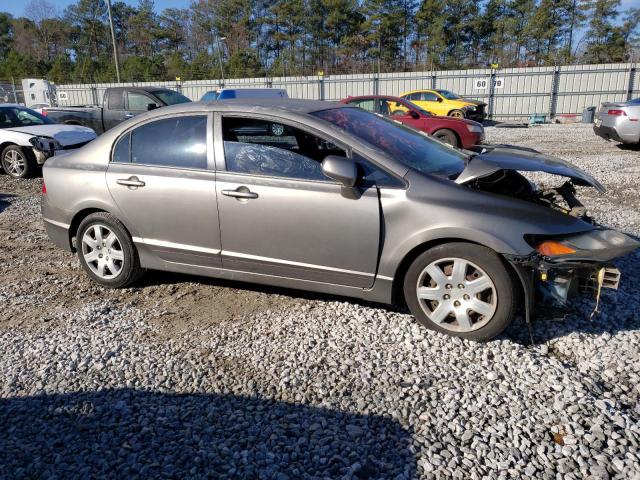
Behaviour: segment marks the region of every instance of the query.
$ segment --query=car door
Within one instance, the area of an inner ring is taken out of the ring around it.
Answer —
[[[100,130],[108,130],[127,119],[127,112],[125,109],[125,90],[120,88],[106,90],[105,97],[105,101],[103,102],[102,117],[101,121],[103,126]]]
[[[216,124],[215,142],[218,201],[220,220],[223,268],[362,288],[370,287],[374,282],[380,243],[380,210],[377,190],[374,186],[348,190],[322,174],[320,162],[326,155],[346,153],[331,141],[299,127],[266,117],[224,115]]]
[[[427,111],[435,115],[446,115],[446,108],[442,106],[438,96],[434,92],[426,91],[414,93],[412,98],[408,99],[413,102],[413,103]]]
[[[158,256],[168,261],[206,266],[220,266],[220,236],[215,189],[215,173],[213,165],[211,126],[212,115],[194,113],[155,119],[144,123],[124,133],[116,142],[106,175],[108,187],[124,219],[136,233],[134,241],[144,244]]]

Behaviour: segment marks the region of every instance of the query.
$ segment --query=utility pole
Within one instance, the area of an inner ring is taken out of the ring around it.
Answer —
[[[113,46],[114,55],[114,59],[116,71],[117,82],[120,83],[121,79],[120,78],[120,74],[118,56],[116,40],[111,7],[111,0],[107,0],[108,15],[109,19],[111,35]]]
[[[221,43],[219,42],[226,40],[226,37],[218,37],[217,35],[215,36],[216,40],[216,44],[217,48],[216,49],[217,51],[219,64],[221,72],[221,77],[222,83],[224,86],[224,79],[225,81],[221,52]]]

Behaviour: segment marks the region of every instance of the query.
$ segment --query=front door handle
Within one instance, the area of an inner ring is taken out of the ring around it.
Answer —
[[[258,194],[250,191],[247,187],[241,186],[234,190],[222,190],[222,194],[226,196],[233,197],[240,199],[254,199],[258,198]]]
[[[123,116],[128,119],[133,117],[136,115],[133,113],[127,113]]]
[[[127,179],[119,179],[117,180],[117,184],[125,186],[132,188],[143,187],[146,185],[144,181],[139,180],[137,176],[132,176]]]

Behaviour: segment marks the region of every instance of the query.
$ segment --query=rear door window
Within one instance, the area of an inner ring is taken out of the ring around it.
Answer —
[[[438,97],[436,94],[429,92],[422,92],[420,95],[420,100],[425,101],[430,101],[434,102],[438,101]]]
[[[375,102],[377,102],[373,99],[364,99],[362,100],[354,101],[353,104],[358,107],[371,112],[375,112]]]
[[[207,118],[204,114],[196,116],[182,116],[158,120],[147,123],[133,130],[130,136],[130,161],[137,164],[196,169],[207,169],[207,142],[206,138]],[[114,150],[114,162],[116,153],[125,155],[126,146],[120,144],[125,141],[123,136]]]

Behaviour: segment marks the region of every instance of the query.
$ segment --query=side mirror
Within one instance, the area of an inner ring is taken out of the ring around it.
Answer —
[[[443,102],[443,99],[441,97],[437,97],[437,102]]]
[[[321,165],[322,171],[326,176],[340,183],[345,187],[352,187],[355,185],[357,178],[357,168],[354,162],[345,157],[334,155],[329,155],[323,160]]]
[[[155,109],[158,108],[158,105],[154,103],[148,103],[147,106],[147,111],[150,111]]]
[[[407,113],[414,119],[419,119],[420,117],[419,113],[413,110],[411,110]]]

